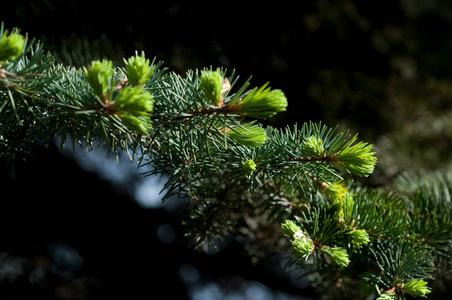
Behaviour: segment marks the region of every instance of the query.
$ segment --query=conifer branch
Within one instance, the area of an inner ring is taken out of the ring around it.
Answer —
[[[11,163],[25,156],[32,155],[37,142],[60,138],[63,147],[68,135],[73,145],[80,144],[92,151],[94,138],[115,152],[126,149],[139,158],[140,166],[151,165],[150,174],[165,174],[168,179],[164,187],[163,201],[175,196],[188,198],[191,205],[183,222],[187,227],[187,234],[199,249],[215,248],[231,234],[240,231],[253,240],[255,253],[262,253],[262,247],[293,253],[296,264],[326,274],[360,266],[353,278],[359,280],[365,294],[378,294],[381,299],[403,299],[405,294],[421,298],[431,291],[427,284],[444,256],[450,264],[452,225],[450,211],[451,181],[441,173],[430,177],[432,181],[402,176],[395,181],[391,191],[363,187],[352,180],[357,177],[367,177],[373,173],[376,163],[373,145],[358,140],[357,136],[311,122],[279,129],[257,123],[259,119],[266,119],[286,109],[288,102],[282,90],[268,88],[268,84],[250,89],[250,77],[238,87],[238,77],[224,69],[209,69],[190,71],[184,76],[168,72],[159,61],[146,59],[144,52],[124,60],[124,68],[116,67],[109,60],[93,61],[90,65],[80,68],[55,64],[52,55],[44,53],[42,45],[19,34],[19,30],[5,31],[2,24],[0,32],[0,158]]]

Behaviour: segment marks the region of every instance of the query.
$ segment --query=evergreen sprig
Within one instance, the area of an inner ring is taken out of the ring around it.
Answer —
[[[451,264],[451,174],[445,173],[411,176],[403,174],[396,179],[390,190],[365,187],[352,181],[356,178],[369,176],[375,170],[376,158],[372,145],[358,140],[357,136],[317,123],[309,122],[280,129],[260,124],[255,119],[266,119],[286,109],[288,102],[282,90],[265,86],[250,88],[251,77],[240,84],[238,75],[221,68],[188,71],[184,76],[166,71],[160,62],[147,59],[143,52],[124,60],[124,69],[106,59],[94,61],[83,68],[55,64],[52,54],[44,53],[42,45],[19,34],[18,29],[10,33],[1,27],[0,33],[0,158],[10,163],[31,156],[37,143],[59,138],[63,148],[67,140],[92,151],[95,138],[115,152],[126,150],[132,157],[137,156],[141,166],[151,165],[149,174],[165,174],[167,178],[163,191],[162,202],[174,196],[188,198],[190,205],[183,222],[197,249],[215,249],[232,234],[239,232],[242,239],[253,242],[251,254],[261,257],[264,252],[291,252],[300,267],[318,271],[325,276],[335,271],[354,278],[348,282],[360,282],[363,294],[373,294],[381,299],[403,299],[406,294],[421,298],[430,292],[429,281],[440,266]]]
[[[2,24],[0,31],[0,65],[4,62],[15,58],[19,56],[23,52],[25,43],[25,37],[23,36],[16,30],[10,33],[4,29]]]
[[[142,85],[148,82],[152,77],[154,73],[154,69],[158,66],[151,62],[145,57],[145,53],[142,52],[141,56],[136,55],[131,57],[127,60],[124,59],[125,68],[124,73],[127,79],[133,86]]]
[[[426,285],[425,281],[431,279],[432,266],[433,258],[429,250],[428,246],[410,242],[406,240],[398,240],[395,244],[394,241],[386,241],[376,242],[370,250],[373,255],[374,260],[370,262],[377,267],[377,272],[366,272],[362,274],[363,281],[362,288],[369,293],[376,285],[382,294],[390,294],[399,297],[395,299],[405,299],[405,292],[415,297],[424,296],[431,291]]]

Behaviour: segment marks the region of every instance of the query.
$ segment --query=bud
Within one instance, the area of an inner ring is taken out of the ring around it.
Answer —
[[[135,116],[127,114],[121,114],[120,117],[124,124],[131,129],[135,130],[144,135],[148,134],[152,127],[151,121],[148,117],[143,117]]]
[[[322,191],[329,199],[333,203],[328,206],[328,210],[332,213],[337,213],[337,217],[344,217],[349,216],[352,211],[353,211],[354,207],[353,195],[350,194],[347,188],[343,185],[342,181],[339,181],[328,185],[328,187]]]
[[[143,87],[141,86],[132,87],[128,86],[120,91],[116,98],[114,102],[114,110],[117,112],[126,112],[133,115],[140,116],[148,115],[153,110],[153,106],[154,100],[151,94],[145,91]]]
[[[319,248],[321,252],[322,252],[326,255],[331,259],[331,261],[340,266],[345,267],[350,263],[349,257],[347,253],[346,249],[339,247],[333,247],[333,248],[326,246]]]
[[[143,134],[148,134],[150,129],[153,127],[149,117],[150,113],[153,109],[153,104],[154,100],[151,94],[145,91],[142,86],[133,87],[129,86],[120,91],[113,103],[114,113],[120,117],[126,126]]]
[[[83,68],[86,78],[88,82],[92,88],[94,92],[94,94],[103,99],[105,95],[110,87],[113,74],[114,74],[113,63],[107,60],[103,60],[101,61],[93,61],[88,68],[84,67]]]
[[[299,231],[294,234],[294,239],[291,241],[295,254],[298,258],[298,260],[307,260],[312,253],[314,252],[315,248],[313,241],[303,232]]]
[[[222,103],[221,94],[223,87],[223,79],[220,74],[219,70],[215,71],[202,71],[200,79],[201,88],[203,93],[204,97],[215,105],[219,106],[220,103]]]
[[[368,233],[365,230],[361,229],[357,229],[355,230],[349,231],[348,234],[350,236],[352,245],[359,248],[360,247],[363,245],[367,244],[370,241]]]
[[[19,56],[23,51],[25,44],[25,38],[20,34],[15,32],[8,35],[8,31],[6,29],[3,34],[0,38],[0,63],[7,60],[13,59]]]
[[[311,136],[307,138],[306,138],[304,142],[303,141],[302,149],[304,153],[305,156],[310,157],[322,157],[324,152],[323,141],[319,138],[315,136]]]
[[[348,192],[348,189],[343,185],[342,181],[338,181],[328,185],[323,191],[326,195],[332,199],[337,200],[343,200],[345,197],[350,196]]]
[[[252,159],[251,159],[246,162],[242,162],[242,168],[246,176],[248,176],[252,174],[256,169],[256,165]]]
[[[239,113],[246,116],[264,119],[268,118],[274,115],[278,112],[285,111],[287,106],[287,100],[284,94],[281,90],[271,90],[264,85],[260,88],[254,88],[245,96],[243,100],[230,104],[230,108],[229,111]]]
[[[427,285],[427,283],[421,279],[415,279],[411,281],[402,285],[401,290],[406,293],[407,293],[414,297],[419,297],[417,296],[425,297],[425,295],[430,293],[431,292],[429,288],[425,286]]]
[[[238,143],[249,147],[253,147],[260,146],[265,143],[267,138],[265,129],[261,127],[253,125],[254,121],[249,123],[243,124],[241,126],[237,126],[231,127],[226,129],[225,132],[230,138]]]
[[[281,224],[282,232],[285,235],[293,239],[291,241],[294,252],[298,259],[302,259],[307,260],[312,253],[315,249],[314,243],[309,237],[307,233],[302,231],[302,229],[293,221],[289,220],[285,220],[285,222]]]
[[[301,229],[294,221],[289,220],[285,220],[285,222],[281,224],[282,232],[285,235],[289,237],[293,237],[297,231],[298,232],[302,230]]]
[[[127,77],[128,81],[134,86],[141,85],[145,83],[152,77],[155,66],[150,67],[150,61],[144,57],[146,56],[143,51],[141,56],[136,55],[130,58],[126,61],[124,58],[125,70],[124,72]]]
[[[367,176],[373,172],[376,162],[375,152],[371,152],[373,145],[362,142],[352,145],[352,143],[356,140],[357,136],[356,136],[346,144],[339,152],[335,157],[334,164],[347,171],[353,174],[360,176]]]

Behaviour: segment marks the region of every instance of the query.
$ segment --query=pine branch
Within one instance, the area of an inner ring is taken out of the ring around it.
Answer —
[[[403,299],[405,295],[424,296],[431,291],[426,285],[435,270],[451,262],[450,174],[430,174],[414,178],[404,175],[396,180],[391,190],[367,188],[353,182],[353,178],[369,176],[374,171],[376,160],[372,145],[358,140],[357,136],[311,122],[279,129],[259,124],[258,120],[268,118],[286,109],[288,103],[283,91],[267,86],[250,88],[251,77],[239,85],[239,77],[223,68],[188,71],[184,76],[168,72],[159,61],[146,59],[144,52],[124,60],[124,68],[114,66],[110,60],[93,61],[90,65],[80,68],[55,64],[52,55],[44,53],[42,45],[19,34],[18,29],[8,33],[2,26],[0,33],[0,158],[12,163],[24,155],[33,155],[32,150],[37,143],[60,137],[62,148],[68,135],[74,147],[79,143],[92,152],[94,138],[114,152],[126,149],[132,157],[138,157],[141,166],[151,165],[150,174],[165,174],[168,179],[164,187],[162,202],[174,196],[189,199],[190,207],[184,220],[188,235],[199,249],[215,248],[234,233],[240,232],[242,239],[252,243],[255,256],[263,257],[261,253],[290,251],[299,267],[318,271],[325,276],[334,272],[353,277],[350,283],[361,282],[364,294],[378,293],[381,298]]]

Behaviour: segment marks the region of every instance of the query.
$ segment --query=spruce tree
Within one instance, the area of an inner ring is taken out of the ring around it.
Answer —
[[[59,138],[61,147],[81,147],[93,152],[95,141],[117,153],[124,151],[141,166],[151,166],[151,174],[165,174],[167,178],[161,201],[171,201],[171,197],[185,198],[189,203],[183,223],[196,249],[207,251],[215,250],[226,239],[244,233],[239,237],[250,245],[249,255],[256,258],[265,257],[265,253],[291,254],[293,266],[305,270],[312,282],[321,281],[323,286],[328,285],[337,297],[380,299],[404,299],[408,297],[424,297],[431,292],[430,282],[449,269],[451,245],[450,172],[400,172],[390,184],[376,188],[364,185],[357,179],[369,177],[374,171],[377,161],[374,146],[359,139],[358,135],[319,123],[310,122],[279,128],[264,125],[263,121],[290,107],[283,91],[268,86],[251,87],[251,78],[243,80],[232,70],[210,67],[200,70],[191,70],[182,75],[170,72],[156,59],[149,59],[144,52],[123,60],[123,66],[115,66],[110,60],[96,60],[81,68],[56,63],[53,56],[45,51],[42,44],[20,33],[18,29],[7,30],[2,26],[0,32],[0,155],[3,165],[13,170],[15,162],[33,155],[33,150],[37,145]]]

